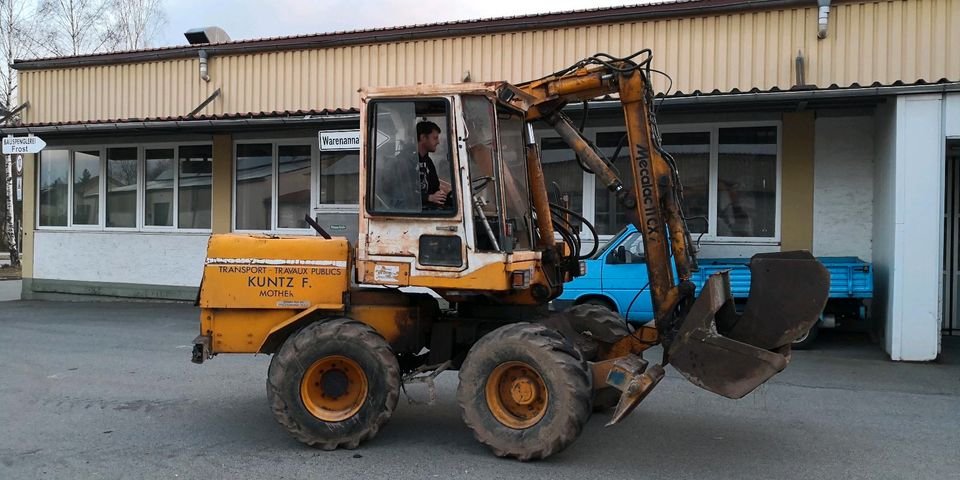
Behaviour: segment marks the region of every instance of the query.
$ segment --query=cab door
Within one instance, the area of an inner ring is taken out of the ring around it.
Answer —
[[[373,99],[367,101],[362,128],[366,135],[362,155],[365,166],[361,180],[362,195],[359,259],[360,282],[403,286],[411,284],[410,277],[427,276],[424,271],[459,272],[468,268],[459,173],[455,167],[457,163],[453,97],[418,98],[409,99],[395,98]],[[425,154],[433,165],[441,188],[446,189],[448,200],[443,206],[426,201],[424,193],[425,171],[421,158]],[[428,123],[440,128],[440,140],[433,151],[422,152],[418,147],[417,125]]]

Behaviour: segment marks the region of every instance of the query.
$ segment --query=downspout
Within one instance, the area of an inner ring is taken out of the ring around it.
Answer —
[[[827,37],[828,27],[828,20],[831,2],[830,0],[818,0],[819,11],[818,20],[818,33],[817,35],[818,39],[823,39]]]
[[[208,55],[205,49],[200,49],[198,53],[199,55],[199,66],[200,78],[207,82],[211,81],[208,72]]]

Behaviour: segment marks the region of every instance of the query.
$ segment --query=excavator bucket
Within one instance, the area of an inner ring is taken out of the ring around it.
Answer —
[[[667,348],[669,362],[691,382],[707,390],[732,399],[741,398],[785,368],[790,358],[790,344],[814,326],[826,303],[829,287],[829,271],[807,251],[756,254],[750,261],[751,277],[750,297],[742,313],[737,312],[731,292],[728,272],[713,274],[691,307],[675,337]]]

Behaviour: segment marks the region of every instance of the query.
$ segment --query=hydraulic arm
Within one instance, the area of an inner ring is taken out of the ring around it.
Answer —
[[[657,332],[623,337],[611,350],[611,361],[625,352],[638,353],[653,343],[664,344],[664,364],[646,370],[646,363],[622,356],[612,367],[607,382],[624,391],[611,423],[619,421],[646,395],[663,375],[662,367],[670,362],[693,383],[729,398],[740,398],[787,366],[790,343],[814,324],[826,301],[829,273],[806,251],[757,255],[750,261],[754,279],[751,289],[751,298],[742,314],[738,313],[730,293],[728,276],[722,273],[709,281],[698,299],[689,275],[697,268],[696,253],[682,208],[682,187],[674,159],[661,147],[653,106],[654,96],[649,80],[651,53],[647,49],[620,60],[599,53],[559,73],[517,86],[528,103],[527,121],[542,120],[552,125],[583,163],[612,192],[627,211],[629,220],[642,234]],[[621,178],[561,110],[568,104],[611,94],[619,96],[623,111],[630,161],[629,178]],[[537,209],[538,218],[551,215],[549,209]]]

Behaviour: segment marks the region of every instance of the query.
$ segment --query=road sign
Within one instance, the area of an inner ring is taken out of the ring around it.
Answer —
[[[39,153],[47,144],[39,137],[34,136],[20,137],[7,136],[2,139],[2,154],[32,154]]]
[[[340,130],[336,131],[323,131],[319,132],[319,142],[321,151],[331,151],[358,150],[360,146],[360,135],[359,130]]]

